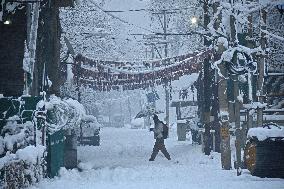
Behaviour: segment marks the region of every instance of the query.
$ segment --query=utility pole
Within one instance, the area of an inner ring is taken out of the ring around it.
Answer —
[[[233,120],[235,123],[235,129],[236,139],[235,143],[236,151],[236,164],[237,174],[238,176],[241,175],[241,139],[240,120],[240,103],[238,98],[239,94],[239,86],[238,75],[236,74],[232,74],[231,77],[233,80],[233,91],[234,101],[233,106],[234,104]],[[230,24],[231,32],[230,41],[234,48],[238,43],[237,40],[238,40],[237,36],[236,23],[236,19],[233,13],[231,16],[230,14]],[[234,65],[236,65],[238,61],[238,57],[236,53],[233,57],[232,61]],[[231,0],[231,5],[233,8],[234,4],[234,0]]]
[[[266,34],[261,30],[266,30],[267,11],[264,9],[263,8],[260,12],[261,33],[261,36],[260,43],[262,51],[258,65],[258,80],[257,84],[258,88],[257,94],[258,98],[258,103],[259,101],[260,105],[263,105],[264,101],[264,91],[263,87],[264,81],[265,61],[266,49]],[[257,112],[257,125],[258,127],[262,127],[263,123],[263,107],[258,107]]]
[[[158,47],[157,49],[157,45],[163,45],[167,43],[167,42],[154,41],[154,40],[158,40],[162,38],[162,37],[156,35],[146,36],[148,35],[143,35],[143,39],[144,39],[147,41],[143,44],[147,47],[151,47],[149,48],[152,50],[147,50],[147,48],[146,48],[145,53],[146,51],[146,60],[148,57],[148,53],[152,54],[151,55],[151,58],[152,60],[155,59],[155,52],[156,52],[161,60],[163,57],[161,53],[160,54]]]
[[[172,14],[176,13],[176,12],[165,10],[161,10],[161,12],[152,13],[155,15],[158,15],[159,20],[161,24],[163,31],[163,38],[165,42],[165,46],[164,51],[165,58],[168,57],[168,44],[166,40],[167,40],[167,16],[168,14]],[[169,110],[170,106],[169,105],[170,101],[169,86],[170,85],[168,80],[166,78],[165,83],[165,87],[166,105],[166,118],[165,120],[167,125],[169,126]],[[161,14],[163,17],[163,21],[160,16]]]
[[[149,47],[151,48],[150,54],[151,52],[151,60],[154,60],[155,58],[155,49],[162,60],[162,57],[159,51],[156,46],[156,44],[163,44],[165,43],[156,42],[158,41],[154,42],[153,40],[158,39],[162,38],[161,37],[153,35],[152,36],[148,36],[144,35],[143,38],[144,39],[146,39],[146,42],[143,44]],[[156,96],[153,101],[154,102],[150,102],[149,107],[150,105],[152,109],[153,107],[156,112]],[[146,121],[146,125],[150,126],[151,125],[150,116],[149,114],[145,119]],[[151,87],[151,91],[154,95],[155,94],[155,90],[154,83],[155,82],[153,79],[153,86]],[[148,58],[147,53],[149,52],[146,48],[146,58]],[[154,70],[153,64],[149,66],[151,66],[152,70]]]
[[[153,60],[155,55],[154,52],[154,45],[152,43],[148,44],[150,43],[144,43],[145,46],[146,44],[146,51],[145,49],[146,55],[146,59],[148,59],[148,52],[152,53],[151,54],[151,59]],[[144,119],[144,128],[146,128],[146,125],[148,127],[152,126],[151,125],[150,115],[147,115]],[[148,47],[150,46],[151,48],[150,52],[147,48]],[[150,37],[151,38],[146,38],[149,40],[153,39]],[[143,36],[143,39],[147,37],[145,36]],[[147,107],[148,105],[149,101],[148,103],[147,101]]]
[[[127,103],[129,115],[129,123],[131,123],[132,118],[131,109],[131,105],[129,97],[130,99],[130,95],[128,91],[127,93]]]
[[[167,79],[165,85],[166,102],[166,123],[169,127],[169,99],[170,101],[169,96],[169,88],[168,90],[169,84]],[[166,16],[166,11],[163,11],[164,17],[164,34],[165,34],[167,33],[167,29]],[[166,43],[165,46],[165,58],[168,57],[168,43]],[[164,35],[164,39],[165,41],[167,40],[167,36],[166,35]]]
[[[205,130],[204,135],[204,151],[205,155],[210,155],[210,150],[211,152],[210,145],[210,123],[211,109],[210,111],[211,103],[211,87],[212,81],[209,81],[212,79],[210,74],[210,61],[209,57],[208,57],[204,59],[203,66],[203,76],[204,94],[203,115],[204,120],[203,121]],[[203,5],[204,15],[204,27],[207,28],[209,23],[210,23],[209,10],[209,1],[205,0]],[[207,39],[206,35],[204,38],[204,45],[205,47],[209,47],[211,45],[211,41]]]

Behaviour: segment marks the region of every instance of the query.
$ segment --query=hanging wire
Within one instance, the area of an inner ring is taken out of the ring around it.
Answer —
[[[105,10],[92,0],[89,1],[96,7],[106,14],[115,19],[125,24],[127,24],[138,28],[152,33],[157,33],[155,32],[154,32],[148,29],[137,25],[124,20],[117,16],[116,16]]]

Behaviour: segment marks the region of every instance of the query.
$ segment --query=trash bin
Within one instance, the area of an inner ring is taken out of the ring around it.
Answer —
[[[180,121],[177,123],[177,129],[178,141],[184,141],[186,140],[186,136],[187,126],[186,122]]]
[[[259,127],[250,129],[248,133],[248,141],[245,148],[244,158],[246,167],[251,173],[253,175],[261,177],[278,178],[284,178],[284,137],[277,137],[277,133],[278,133],[276,129],[272,129],[272,125],[262,128]],[[272,134],[276,136],[272,137],[268,137],[264,138],[257,137],[257,135],[262,136],[266,135],[268,136]],[[283,135],[284,127],[279,127],[279,133]]]
[[[70,169],[77,168],[77,136],[73,133],[65,136],[65,140],[64,157],[64,164],[65,168]]]
[[[62,167],[64,167],[64,146],[65,148],[64,141],[64,130],[60,130],[56,132],[51,134],[48,134],[47,139],[48,154],[47,155],[47,165],[48,177],[53,178],[53,177],[58,175],[59,169]]]

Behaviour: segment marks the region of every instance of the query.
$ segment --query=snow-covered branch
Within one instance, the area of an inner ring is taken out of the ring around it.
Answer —
[[[261,28],[261,32],[262,32],[270,36],[279,40],[284,41],[284,37],[283,37],[273,34],[266,30],[262,30]]]

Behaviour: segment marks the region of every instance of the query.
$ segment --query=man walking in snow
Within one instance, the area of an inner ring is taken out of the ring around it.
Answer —
[[[167,138],[168,133],[168,129],[166,125],[161,121],[159,120],[157,115],[156,114],[153,116],[154,124],[154,128],[150,131],[154,131],[154,138],[156,139],[152,154],[150,159],[148,160],[150,161],[154,161],[155,158],[159,151],[161,150],[161,151],[168,160],[171,160],[170,156],[168,152],[165,147],[164,140],[165,139]]]

